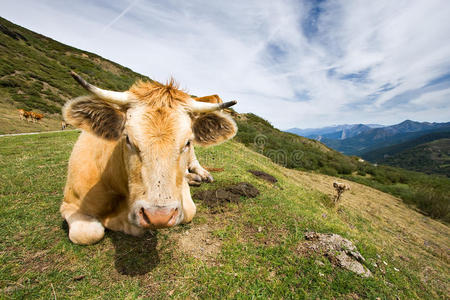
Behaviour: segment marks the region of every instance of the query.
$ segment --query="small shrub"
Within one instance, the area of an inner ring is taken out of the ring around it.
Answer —
[[[367,173],[363,170],[359,169],[358,171],[357,169],[357,175],[362,176],[366,176]]]
[[[335,169],[331,167],[325,167],[321,169],[320,168],[320,172],[327,175],[336,177],[337,175],[338,177],[338,171]]]

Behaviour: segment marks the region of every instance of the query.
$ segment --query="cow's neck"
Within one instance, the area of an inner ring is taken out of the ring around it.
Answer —
[[[108,152],[110,152],[108,162],[104,169],[102,176],[102,181],[105,185],[111,192],[115,192],[126,197],[128,193],[128,176],[126,168],[125,159],[125,149],[126,145],[124,139],[122,139],[117,142],[111,144]]]

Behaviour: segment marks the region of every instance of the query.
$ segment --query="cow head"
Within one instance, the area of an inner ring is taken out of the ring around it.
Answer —
[[[183,205],[190,197],[189,187],[185,178],[188,158],[191,143],[202,145],[214,145],[232,138],[237,132],[236,123],[227,115],[219,110],[235,105],[236,101],[212,104],[195,101],[186,93],[178,89],[173,81],[165,85],[155,82],[138,82],[125,92],[118,92],[103,90],[88,83],[76,74],[71,74],[85,88],[93,95],[76,98],[68,102],[63,109],[63,114],[67,123],[108,140],[116,141],[122,152],[123,163],[128,179],[128,188],[127,203],[129,211],[128,219],[134,225],[145,228],[157,228],[174,226],[184,221],[190,221],[189,216],[184,215]]]

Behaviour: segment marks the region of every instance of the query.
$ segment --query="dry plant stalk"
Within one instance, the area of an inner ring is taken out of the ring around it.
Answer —
[[[350,190],[350,186],[347,184],[338,182],[334,182],[333,185],[336,191],[336,194],[333,199],[334,200],[334,204],[338,203],[341,198],[342,194],[347,190]]]

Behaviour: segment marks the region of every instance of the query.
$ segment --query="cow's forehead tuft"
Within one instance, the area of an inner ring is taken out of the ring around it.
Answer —
[[[134,84],[129,90],[129,92],[133,93],[138,100],[142,103],[150,105],[154,107],[166,107],[175,108],[186,103],[190,97],[187,93],[179,89],[178,84],[172,79],[165,84],[154,81],[153,82],[147,81],[139,81]]]
[[[166,143],[170,144],[186,138],[185,135],[191,135],[191,120],[188,114],[183,109],[174,109],[167,107],[155,107],[147,105],[143,105],[131,111],[131,117],[128,123],[128,130],[139,140],[144,143],[159,143]]]

